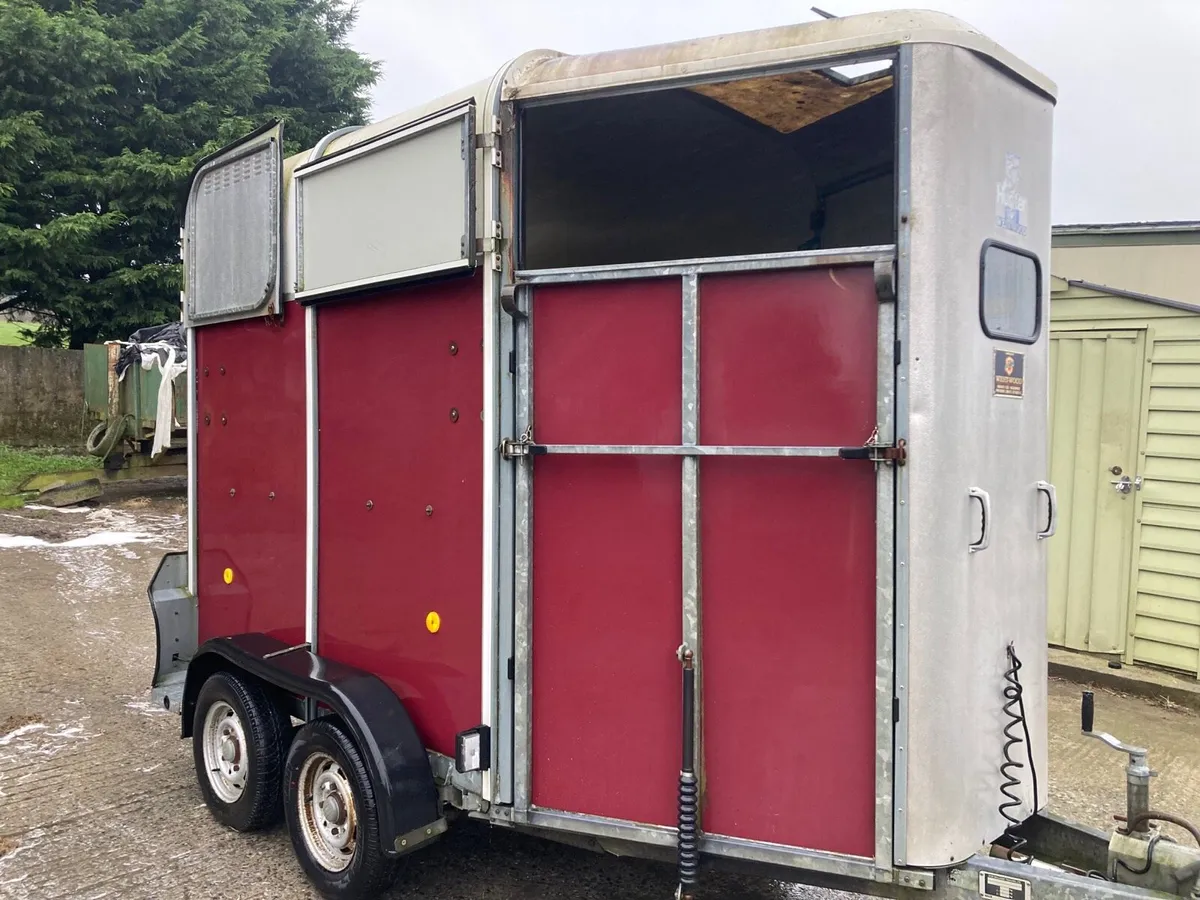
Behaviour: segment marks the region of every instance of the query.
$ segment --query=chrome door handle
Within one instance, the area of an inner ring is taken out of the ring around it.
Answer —
[[[1037,491],[1046,495],[1048,504],[1048,521],[1046,529],[1037,532],[1036,536],[1039,540],[1051,537],[1056,533],[1057,521],[1057,506],[1056,491],[1054,485],[1044,481],[1038,481],[1036,485]]]
[[[971,487],[968,492],[970,498],[979,500],[982,514],[982,527],[980,540],[968,545],[969,552],[973,553],[987,549],[990,543],[991,513],[990,494],[986,491],[976,487]]]
[[[1126,475],[1116,481],[1110,482],[1114,488],[1115,491],[1121,494],[1130,494],[1134,487],[1134,482]],[[1138,480],[1138,486],[1140,490],[1140,477]]]

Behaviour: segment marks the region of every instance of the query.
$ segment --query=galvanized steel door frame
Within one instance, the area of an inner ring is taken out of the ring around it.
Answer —
[[[682,641],[695,651],[699,669],[703,666],[700,593],[698,468],[700,456],[838,456],[839,447],[712,447],[699,445],[699,279],[718,272],[757,272],[851,265],[895,264],[895,247],[885,245],[844,249],[516,272],[516,316],[512,322],[515,386],[512,438],[533,440],[533,295],[537,286],[670,277],[679,280],[682,325],[681,436],[679,445],[539,445],[539,452],[567,454],[672,455],[682,457],[682,540],[683,544]],[[708,854],[818,871],[881,882],[893,882],[892,805],[893,790],[894,542],[896,468],[876,463],[876,764],[875,851],[872,859],[716,835],[702,835],[700,848]],[[674,846],[675,830],[535,807],[532,802],[532,665],[533,483],[532,456],[509,463],[513,473],[514,509],[512,590],[513,682],[512,807],[494,807],[493,817],[512,823],[660,846]],[[877,442],[890,445],[896,439],[896,304],[879,302],[877,329]],[[697,713],[702,704],[701,690],[697,691]]]
[[[909,612],[910,582],[908,564],[910,519],[908,470],[902,467],[896,474],[894,486],[893,527],[894,532],[892,654],[891,693],[894,698],[892,755],[891,836],[888,864],[903,865],[907,831],[907,776],[909,656]],[[899,47],[895,77],[897,108],[896,172],[896,293],[895,314],[894,427],[899,435],[908,437],[910,396],[908,378],[909,316],[911,307],[910,288],[911,223],[913,54],[911,44]]]

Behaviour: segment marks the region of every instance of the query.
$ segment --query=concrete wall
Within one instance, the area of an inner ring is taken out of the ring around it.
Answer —
[[[0,346],[0,442],[21,446],[39,445],[68,448],[80,446],[84,438],[83,351]]]

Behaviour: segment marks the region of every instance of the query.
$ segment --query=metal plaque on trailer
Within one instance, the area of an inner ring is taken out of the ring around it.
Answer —
[[[996,349],[994,352],[993,389],[994,396],[1022,398],[1024,390],[1024,354]]]
[[[992,898],[999,900],[1031,900],[1031,883],[1025,880],[988,872],[980,872],[979,893],[981,897]]]

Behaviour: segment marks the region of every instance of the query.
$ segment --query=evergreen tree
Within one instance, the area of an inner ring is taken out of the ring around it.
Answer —
[[[366,120],[369,89],[378,78],[379,66],[351,49],[347,39],[357,11],[347,0],[0,0],[0,299],[0,307],[32,311],[42,323],[38,343],[79,347],[85,342],[124,337],[137,328],[179,317],[179,235],[187,178],[198,159],[274,117],[283,120],[286,153],[310,146],[331,129]]]

